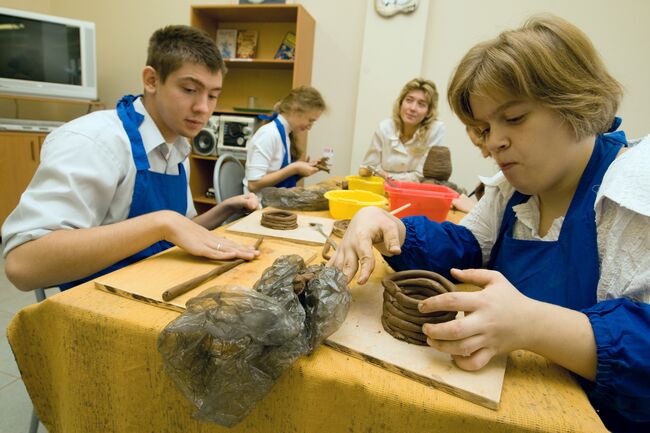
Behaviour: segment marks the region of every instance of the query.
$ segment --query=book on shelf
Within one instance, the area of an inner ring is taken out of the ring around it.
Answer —
[[[216,37],[216,43],[219,50],[223,58],[226,59],[234,58],[236,55],[237,39],[237,35],[238,31],[235,29],[218,29]]]
[[[237,39],[237,58],[251,59],[256,57],[257,43],[258,36],[258,32],[254,30],[242,30],[238,32]]]
[[[295,53],[296,37],[293,32],[287,32],[274,57],[276,59],[280,59],[293,60]]]

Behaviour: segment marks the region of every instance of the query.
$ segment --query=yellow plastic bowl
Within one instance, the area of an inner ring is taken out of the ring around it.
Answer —
[[[387,209],[388,205],[388,201],[384,196],[376,194],[372,192],[361,190],[332,190],[325,193],[325,197],[329,202],[329,211],[333,218],[338,219],[350,219],[362,208],[368,206],[375,206]]]
[[[348,183],[348,190],[363,190],[372,192],[384,196],[384,179],[380,177],[376,176],[371,176],[367,177],[349,175],[351,176],[345,176]]]

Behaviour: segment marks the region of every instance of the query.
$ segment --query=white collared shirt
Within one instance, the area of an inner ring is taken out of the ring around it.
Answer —
[[[370,146],[362,162],[360,167],[380,169],[388,173],[391,178],[400,181],[420,182],[423,178],[423,167],[431,147],[441,144],[445,133],[445,128],[443,123],[437,120],[432,123],[428,135],[423,142],[417,142],[417,133],[406,143],[401,142],[393,120],[389,118],[381,121],[373,136]]]
[[[271,121],[258,129],[253,136],[247,143],[247,158],[245,172],[245,176],[243,180],[244,192],[248,194],[248,180],[254,181],[259,180],[267,174],[280,170],[285,154],[285,148],[275,122]],[[290,149],[291,144],[289,134],[291,130],[289,123],[280,113],[277,118],[285,128],[287,147]]]
[[[648,303],[650,299],[650,169],[650,135],[633,148],[618,156],[609,167],[599,188],[595,203],[597,240],[600,265],[600,277],[597,290],[597,300],[625,297]],[[485,195],[460,223],[472,232],[480,245],[483,255],[483,266],[487,264],[499,231],[505,208],[515,190],[508,182],[501,172],[490,179],[480,179],[486,186]],[[546,236],[540,237],[537,231],[540,215],[538,197],[531,197],[527,202],[513,207],[516,219],[513,229],[513,238],[527,240],[558,241],[564,216],[555,219]]]
[[[66,229],[87,228],[111,224],[127,219],[134,189],[136,170],[128,137],[115,110],[103,110],[86,115],[65,124],[48,135],[42,148],[40,164],[33,178],[15,210],[9,215],[2,227],[2,236],[5,256],[12,249],[28,241],[39,238],[55,230]],[[134,109],[145,117],[139,129],[152,171],[174,175],[178,174],[178,163],[182,162],[189,180],[189,167],[188,156],[192,147],[185,138],[180,137],[172,143],[166,143],[161,133],[139,98],[134,103]],[[188,202],[186,216],[192,219],[196,214],[188,182]]]

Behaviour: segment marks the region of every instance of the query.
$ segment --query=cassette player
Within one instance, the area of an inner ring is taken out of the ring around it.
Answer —
[[[252,136],[258,126],[258,122],[256,117],[224,115],[219,116],[219,125],[217,151],[220,155],[225,152],[233,153],[233,154],[245,157],[246,153],[247,142]]]

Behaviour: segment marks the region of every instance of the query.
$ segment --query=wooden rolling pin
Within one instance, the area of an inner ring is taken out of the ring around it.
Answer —
[[[243,259],[237,259],[220,265],[206,273],[193,278],[185,282],[179,284],[163,292],[162,297],[164,301],[169,301],[197,287],[206,281],[224,273],[233,268],[247,261]],[[258,249],[264,238],[259,238],[254,245],[255,249]]]

